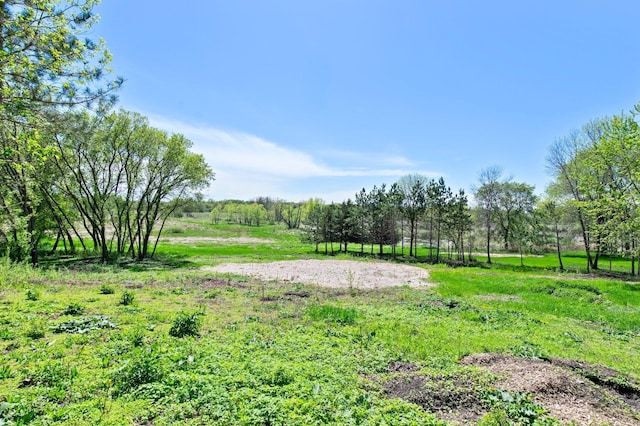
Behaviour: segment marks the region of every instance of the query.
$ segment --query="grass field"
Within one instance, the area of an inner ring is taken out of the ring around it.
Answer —
[[[474,421],[480,424],[560,424],[529,396],[502,389],[496,376],[479,367],[459,362],[468,354],[493,353],[528,360],[573,360],[593,366],[586,376],[640,397],[640,284],[552,272],[552,257],[524,259],[531,268],[521,272],[509,258],[498,259],[506,268],[452,268],[426,265],[436,286],[425,289],[402,287],[371,290],[321,288],[289,282],[261,282],[255,279],[205,272],[198,267],[225,262],[267,261],[321,257],[295,233],[274,225],[255,228],[232,225],[211,225],[198,218],[170,224],[159,248],[158,260],[121,266],[97,265],[88,259],[66,261],[64,268],[37,269],[0,262],[0,424],[61,424],[310,425],[314,424],[377,425],[436,425],[451,419],[445,411],[462,411],[471,400],[481,412]],[[402,386],[426,379],[419,391],[434,389],[424,400],[397,392],[399,376]],[[622,419],[638,420],[637,414],[628,408]],[[434,405],[444,394],[449,395],[441,405]]]

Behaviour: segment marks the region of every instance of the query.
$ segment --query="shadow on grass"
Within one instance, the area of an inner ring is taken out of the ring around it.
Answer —
[[[152,258],[142,260],[138,260],[127,258],[113,258],[105,262],[98,256],[81,255],[65,255],[46,258],[41,261],[40,266],[46,269],[65,269],[73,271],[101,273],[113,272],[115,268],[134,272],[155,271],[162,271],[196,267],[198,265],[187,259],[187,256],[171,254],[156,255]]]

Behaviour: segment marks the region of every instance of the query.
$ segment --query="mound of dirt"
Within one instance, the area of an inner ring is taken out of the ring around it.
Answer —
[[[613,378],[618,377],[621,382],[627,380],[613,370],[580,362],[555,358],[547,360],[523,358],[496,354],[476,354],[465,357],[461,363],[483,367],[500,378],[495,384],[497,388],[509,391],[531,394],[534,402],[547,409],[550,415],[564,422],[574,422],[581,425],[601,424],[624,425],[640,425],[640,404],[639,406],[640,389],[630,383],[625,386],[617,385]]]
[[[371,289],[384,287],[408,285],[414,287],[422,287],[431,285],[428,281],[428,271],[419,267],[385,262],[365,262],[341,260],[295,260],[266,263],[227,263],[205,268],[205,270],[251,276],[266,280],[276,280],[288,282],[317,285],[334,288],[350,288]]]
[[[492,384],[493,388],[513,393],[531,395],[532,401],[546,410],[548,414],[566,424],[587,425],[600,425],[605,424],[623,426],[640,425],[640,386],[632,380],[619,374],[615,370],[578,361],[555,358],[546,360],[525,358],[496,354],[474,354],[461,359],[461,364],[477,366],[494,374],[497,378]],[[474,424],[491,410],[491,405],[478,389],[487,388],[472,376],[462,375],[458,377],[431,376],[420,373],[420,369],[415,363],[395,362],[388,365],[388,379],[371,378],[380,383],[386,396],[390,398],[401,398],[419,405],[432,412],[441,419],[458,424]]]

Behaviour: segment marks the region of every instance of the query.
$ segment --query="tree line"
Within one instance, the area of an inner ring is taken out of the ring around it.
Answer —
[[[181,135],[167,133],[149,126],[148,120],[137,113],[113,110],[116,100],[115,93],[124,80],[112,76],[109,66],[111,55],[102,42],[86,37],[98,17],[93,14],[94,0],[40,1],[13,0],[0,3],[0,249],[16,262],[28,258],[34,264],[38,264],[39,244],[46,234],[55,234],[54,251],[60,242],[71,253],[80,246],[86,250],[95,250],[104,261],[114,254],[142,259],[153,254],[157,240],[152,241],[153,231],[194,191],[206,186],[214,176],[202,156],[190,152],[191,142]]]

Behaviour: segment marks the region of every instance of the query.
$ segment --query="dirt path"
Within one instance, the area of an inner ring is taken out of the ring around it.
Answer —
[[[342,260],[296,260],[265,263],[228,263],[204,268],[205,270],[251,276],[267,280],[277,280],[297,283],[312,284],[335,288],[346,288],[350,287],[364,289],[408,285],[412,287],[423,287],[433,285],[427,281],[429,277],[428,271],[420,267],[383,262],[365,262]]]

